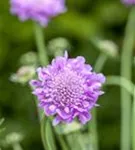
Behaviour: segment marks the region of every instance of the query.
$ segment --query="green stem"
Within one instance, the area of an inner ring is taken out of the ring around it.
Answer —
[[[133,102],[132,115],[132,146],[133,150],[135,150],[135,86],[134,89],[134,93],[133,98]]]
[[[102,53],[101,53],[98,58],[97,57],[96,63],[94,68],[96,72],[99,72],[103,69],[104,65],[108,58],[106,54]]]
[[[135,88],[134,86],[134,91],[133,100],[133,104],[132,117],[132,144],[133,150],[135,150]]]
[[[99,148],[98,141],[98,137],[97,124],[97,112],[95,108],[94,108],[92,112],[92,120],[90,124],[89,122],[90,134],[92,134],[92,142],[93,148],[94,150],[98,150]]]
[[[134,91],[133,90],[135,86],[134,85],[131,81],[123,77],[117,76],[109,76],[105,79],[107,79],[106,82],[105,86],[106,85],[117,85],[124,89],[125,89],[126,93],[127,92],[129,93],[127,94],[134,95]]]
[[[98,142],[98,138],[97,123],[97,113],[96,109],[93,109],[92,113],[93,119],[92,120],[89,124],[89,132],[92,133],[92,138],[93,136],[92,141],[93,139],[92,143],[94,148],[92,149],[97,150],[99,149]],[[108,57],[103,53],[101,53],[97,59],[96,62],[95,66],[95,70],[96,72],[100,72],[102,69]]]
[[[131,11],[126,28],[125,37],[123,45],[123,49],[121,59],[121,76],[129,80],[132,80],[131,75],[132,77],[132,56],[135,37],[135,9],[134,7]],[[121,150],[130,150],[131,148],[131,128],[131,97],[130,95],[125,89],[121,88]]]
[[[133,96],[133,101],[132,116],[132,144],[133,150],[135,150],[135,86],[131,81],[126,79],[122,77],[116,76],[109,76],[111,77],[107,77],[106,85],[118,85],[125,89],[127,92]]]
[[[62,148],[62,150],[69,150],[65,141],[66,140],[64,140],[62,135],[58,135],[57,133],[57,138],[60,143],[60,144]]]
[[[43,118],[43,114],[44,116],[43,110],[39,108],[37,108],[37,110],[38,116],[40,123]],[[34,95],[33,97],[35,101],[36,106],[38,106],[38,101],[36,97]]]
[[[111,77],[107,77],[106,85],[118,85],[125,89],[125,91],[126,91],[133,96],[133,101],[132,116],[132,144],[133,150],[135,150],[135,85],[129,80],[128,80],[125,78],[117,76],[109,76]]]
[[[46,150],[56,150],[56,146],[55,142],[54,133],[53,132],[51,119],[48,118],[46,121],[46,124],[44,125],[45,127],[45,134],[46,142],[48,149]]]
[[[37,108],[39,121],[40,121],[40,124],[41,128],[40,126],[41,130],[40,128],[42,142],[43,144],[44,149],[48,149],[47,146],[46,140],[45,137],[45,126],[46,120],[42,110],[39,108]],[[38,106],[38,101],[35,96],[34,98],[36,106]]]
[[[50,124],[48,119],[45,118],[45,116],[42,116],[42,113],[39,109],[38,111],[40,120],[41,128],[41,136],[44,148],[44,149],[51,150],[55,150],[55,146],[53,137],[52,128]],[[34,27],[35,27],[34,29],[35,33],[35,37],[38,51],[39,59],[41,65],[46,66],[48,63],[48,58],[45,46],[44,40],[44,36],[43,31],[41,26],[36,23],[34,23]],[[47,139],[51,139],[51,141],[49,140]],[[37,99],[36,102],[37,104]],[[51,142],[53,143],[50,143]]]
[[[77,131],[78,132],[69,133],[71,134],[66,135],[66,138],[69,144],[70,149],[69,147],[69,149],[72,150],[82,150],[82,147],[84,147],[84,140],[82,137],[83,140],[80,142],[79,138],[81,137],[79,136],[83,134],[81,133]]]
[[[43,117],[42,121],[41,122],[41,133],[42,141],[44,148],[44,149],[49,150],[56,150],[56,147],[54,135],[52,127],[52,123],[50,122],[50,118]]]
[[[44,149],[48,150],[47,141],[46,143],[45,135],[45,131],[46,133],[45,128],[45,126],[46,120],[44,116],[41,121],[41,137]]]
[[[18,143],[14,143],[13,146],[13,150],[23,150],[20,144]]]
[[[34,27],[35,35],[36,43],[38,51],[40,63],[41,65],[45,65],[45,67],[48,63],[48,59],[45,46],[44,41],[44,36],[42,27],[38,24],[36,23],[34,23]]]

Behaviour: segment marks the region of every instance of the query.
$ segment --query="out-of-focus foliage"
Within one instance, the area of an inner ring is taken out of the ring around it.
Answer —
[[[36,46],[34,38],[33,29],[33,23],[29,21],[23,23],[19,21],[16,17],[10,15],[9,10],[9,0],[0,0],[0,117],[6,118],[5,124],[6,128],[5,134],[13,132],[22,132],[25,137],[21,143],[25,150],[43,150],[42,145],[40,137],[40,129],[38,121],[37,112],[34,101],[29,88],[16,83],[17,84],[12,83],[9,79],[11,73],[16,72],[22,63],[22,58],[20,64],[20,57],[27,52],[31,51],[36,52]],[[123,33],[128,13],[128,8],[122,5],[119,0],[76,0],[78,1],[71,0],[67,0],[68,12],[54,19],[50,22],[48,27],[44,29],[46,39],[46,43],[55,38],[60,37],[64,37],[69,41],[70,45],[70,56],[83,55],[86,59],[88,63],[94,65],[98,56],[101,52],[96,49],[98,48],[92,44],[91,40],[96,38],[114,41],[120,50],[123,38]],[[97,108],[98,114],[98,123],[99,142],[102,150],[106,149],[111,150],[115,150],[119,149],[119,138],[120,132],[119,128],[120,124],[120,108],[119,87],[105,87],[106,94],[100,98],[99,103],[102,107]],[[109,75],[113,74],[118,75],[119,73],[119,63],[118,59],[109,58],[103,70],[104,74]]]
[[[4,118],[0,119],[0,133],[2,133],[4,129],[2,126],[4,121]]]

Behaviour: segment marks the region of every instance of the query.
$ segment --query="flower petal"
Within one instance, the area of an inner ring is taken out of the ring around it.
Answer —
[[[79,120],[80,120],[82,124],[86,124],[86,122],[88,122],[91,118],[91,114],[90,114],[86,112],[84,113],[79,115]]]
[[[56,116],[53,121],[53,126],[54,126],[58,125],[61,121],[60,117],[58,116]]]

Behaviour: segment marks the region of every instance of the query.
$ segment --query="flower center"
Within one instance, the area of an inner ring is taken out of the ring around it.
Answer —
[[[54,76],[53,85],[53,92],[54,90],[53,94],[55,101],[62,104],[68,104],[76,102],[74,103],[76,103],[80,101],[80,97],[81,97],[84,90],[83,86],[83,82],[84,82],[81,76],[77,75],[75,72],[68,70],[64,70],[64,71],[59,73],[55,78]]]

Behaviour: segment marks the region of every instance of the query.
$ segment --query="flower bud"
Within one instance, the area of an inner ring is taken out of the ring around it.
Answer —
[[[104,53],[110,57],[116,58],[118,55],[118,47],[113,41],[107,40],[96,40],[92,43],[94,43],[94,45],[96,45],[99,50]]]
[[[49,42],[48,47],[50,53],[55,55],[56,56],[57,56],[64,53],[65,49],[66,49],[66,50],[70,48],[70,46],[69,41],[65,38],[60,37],[58,38],[53,39]]]
[[[23,54],[20,59],[20,63],[23,65],[36,65],[38,61],[38,58],[36,53],[34,52],[30,52]]]
[[[32,66],[23,66],[20,68],[19,69],[17,72],[17,73],[11,75],[10,80],[13,82],[17,82],[23,84],[27,83],[28,81],[34,77],[35,73],[35,68]]]
[[[23,139],[23,135],[15,132],[11,133],[6,136],[6,143],[10,145],[12,145],[12,144],[21,142]]]

